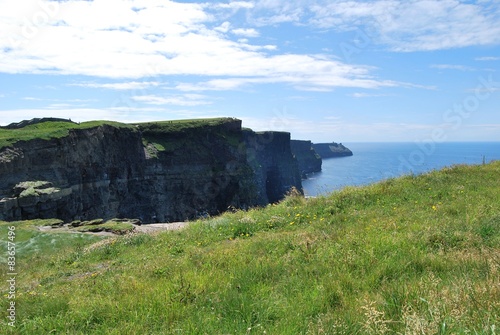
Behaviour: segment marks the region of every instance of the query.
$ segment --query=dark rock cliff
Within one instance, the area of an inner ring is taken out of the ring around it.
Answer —
[[[313,143],[312,146],[317,153],[324,159],[325,158],[352,156],[353,155],[352,151],[340,143],[331,142],[333,143]]]
[[[306,178],[309,173],[317,172],[321,171],[322,164],[322,160],[321,158],[312,147],[311,141],[297,140],[291,140],[291,150],[293,154],[296,158],[298,162],[299,170],[301,172],[302,178]]]
[[[228,207],[245,208],[279,201],[291,187],[302,190],[297,164],[290,150],[290,135],[286,133],[267,132],[259,133],[242,129],[240,120],[227,118],[216,122],[201,122],[190,127],[177,127],[176,123],[162,122],[123,127],[106,124],[86,129],[70,129],[67,136],[45,140],[37,139],[18,142],[0,149],[0,220],[12,220],[42,218],[58,218],[65,221],[118,218],[140,218],[144,223],[155,222],[172,222],[225,211]]]
[[[282,199],[285,194],[292,188],[296,188],[299,192],[303,192],[297,160],[292,156],[290,145],[290,133],[284,132],[255,132],[248,130],[244,130],[244,142],[247,149],[246,153],[248,162],[254,172],[254,179],[253,184],[257,191],[258,204],[263,205],[276,202]]]

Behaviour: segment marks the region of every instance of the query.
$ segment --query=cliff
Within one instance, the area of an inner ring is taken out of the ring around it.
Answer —
[[[250,165],[252,169],[254,177],[253,185],[257,190],[258,204],[263,205],[281,200],[290,189],[295,188],[302,193],[301,177],[299,171],[297,160],[292,155],[290,144],[290,133],[284,132],[254,132],[250,130],[244,130],[244,141],[246,149],[247,161]]]
[[[312,146],[317,153],[324,159],[325,158],[352,156],[353,155],[352,151],[340,143],[331,142],[333,143],[313,143]]]
[[[290,150],[290,134],[274,132],[258,133],[242,129],[240,120],[229,118],[219,119],[171,121],[130,125],[106,122],[95,122],[78,125],[66,122],[35,123],[16,130],[2,129],[0,133],[0,220],[12,220],[42,218],[58,218],[65,221],[118,218],[138,218],[145,223],[178,221],[223,212],[229,207],[245,208],[279,201],[291,187],[302,190],[297,164]]]
[[[300,171],[302,178],[306,178],[309,173],[317,172],[321,172],[322,160],[321,158],[312,147],[311,141],[297,140],[291,140],[291,149],[292,153],[296,158],[298,162],[299,171]]]

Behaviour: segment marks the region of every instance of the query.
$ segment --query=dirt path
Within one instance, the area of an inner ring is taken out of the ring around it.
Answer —
[[[162,223],[148,224],[144,224],[140,226],[136,226],[135,228],[135,232],[150,233],[167,230],[178,230],[184,228],[190,222],[174,222],[172,223]]]
[[[174,222],[172,223],[157,223],[151,224],[135,225],[134,233],[147,233],[149,234],[169,230],[178,230],[184,228],[190,222]],[[119,236],[113,233],[104,231],[100,232],[81,232],[71,229],[67,225],[63,225],[65,226],[55,228],[50,226],[37,226],[38,230],[45,232],[62,233],[80,233],[111,237],[112,236]]]

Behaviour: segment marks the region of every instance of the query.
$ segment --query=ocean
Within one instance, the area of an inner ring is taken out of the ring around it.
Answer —
[[[490,162],[494,160],[500,160],[500,142],[479,142],[415,143],[343,143],[347,148],[351,149],[354,155],[349,157],[323,159],[322,172],[311,174],[303,182],[304,191],[306,196],[324,195],[347,186],[366,185],[390,178],[410,174],[419,174],[446,167],[459,164],[480,164]]]

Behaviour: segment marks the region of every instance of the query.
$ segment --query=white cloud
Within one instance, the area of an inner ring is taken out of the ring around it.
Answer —
[[[233,29],[231,32],[236,35],[247,37],[257,37],[260,35],[258,31],[252,28],[239,28],[237,29]]]
[[[273,25],[290,22],[299,23],[307,11],[309,7],[315,3],[315,1],[307,0],[283,1],[285,0],[258,0],[255,4],[254,10],[249,12],[249,21],[258,26]]]
[[[152,105],[169,105],[188,106],[192,106],[207,105],[212,103],[206,99],[207,97],[202,95],[196,94],[183,94],[185,95],[169,96],[166,97],[154,95],[148,95],[134,96],[130,98],[134,101],[144,103]]]
[[[29,96],[25,97],[23,97],[22,100],[31,101],[44,101],[48,102],[67,103],[85,103],[98,101],[94,99],[61,99],[45,98],[41,98]]]
[[[361,29],[370,39],[370,43],[383,44],[389,46],[392,50],[405,52],[437,50],[482,45],[495,45],[500,43],[500,3],[494,0],[474,1],[444,0],[383,0],[365,1],[343,0],[300,0],[292,2],[281,0],[261,0],[256,3],[253,21],[262,25],[270,25],[282,22],[292,22],[299,25],[308,24],[324,29],[347,31]]]
[[[245,85],[246,83],[244,78],[233,78],[229,79],[215,79],[204,82],[192,83],[181,83],[175,86],[175,90],[186,91],[213,91],[234,90],[238,89]]]
[[[54,103],[56,104],[51,104],[47,106],[47,109],[62,109],[76,107],[72,104],[66,103]]]
[[[221,32],[230,31],[231,23],[225,19],[219,22],[210,12],[215,6],[209,4],[181,3],[170,1],[109,0],[52,2],[47,0],[29,0],[36,12],[19,15],[28,5],[15,0],[6,0],[0,4],[0,45],[0,72],[19,73],[82,75],[109,78],[144,78],[165,75],[189,75],[214,77],[215,81],[208,80],[213,89],[263,83],[285,83],[301,89],[329,90],[343,86],[364,88],[397,85],[393,82],[381,81],[369,76],[370,68],[342,63],[332,57],[287,53],[278,54],[276,45],[261,45],[231,40]],[[120,83],[85,83],[76,85],[91,87],[124,90],[154,87],[156,82],[133,80]],[[241,29],[231,31],[239,36],[256,37],[260,33],[253,28]],[[228,4],[228,8],[253,8],[253,2],[235,1]],[[44,16],[36,13],[45,13],[39,5],[58,7]]]
[[[92,88],[99,88],[119,90],[142,90],[154,87],[157,87],[161,84],[158,82],[144,81],[140,82],[134,81],[129,82],[113,83],[104,83],[106,84],[98,83],[80,83],[70,84],[70,86],[74,86]]]
[[[351,97],[358,98],[366,98],[377,97],[381,97],[390,96],[387,94],[379,94],[363,93],[358,92],[350,94]]]
[[[474,59],[477,61],[496,61],[500,60],[500,57],[488,56],[484,56],[486,57],[478,57]]]
[[[432,67],[431,68],[441,69],[450,70],[469,71],[474,71],[475,69],[471,67],[462,65],[444,64],[434,64],[430,66]]]
[[[253,2],[245,1],[231,1],[233,2],[225,3],[218,3],[212,6],[216,8],[231,9],[238,9],[242,8],[249,9],[254,7],[254,3]]]
[[[215,30],[223,33],[227,33],[229,30],[231,23],[227,21],[225,21],[219,26],[213,29]]]

